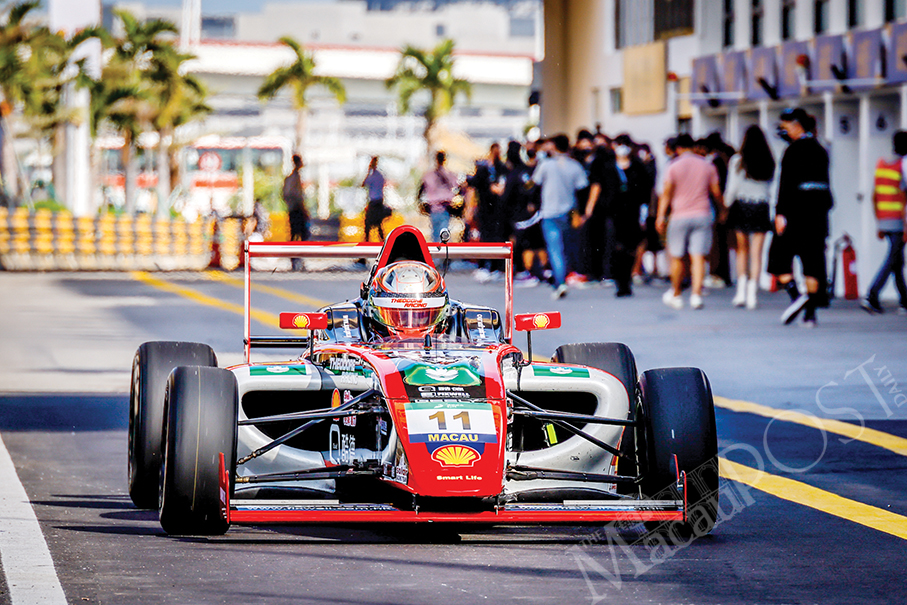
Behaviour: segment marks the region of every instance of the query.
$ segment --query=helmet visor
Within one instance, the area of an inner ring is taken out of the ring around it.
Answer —
[[[390,328],[406,331],[416,331],[433,327],[443,319],[447,298],[445,294],[419,297],[396,294],[381,296],[375,296],[372,300],[376,319]]]

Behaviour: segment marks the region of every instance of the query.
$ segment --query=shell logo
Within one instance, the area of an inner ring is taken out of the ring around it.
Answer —
[[[473,449],[462,445],[447,445],[436,450],[432,455],[432,459],[444,466],[462,466],[471,467],[475,461],[481,458],[480,454]]]
[[[309,317],[304,314],[298,314],[293,319],[293,323],[294,327],[298,328],[303,329],[307,328],[310,323]]]
[[[550,323],[550,319],[547,314],[538,314],[533,317],[532,324],[538,329],[545,329]]]
[[[341,404],[341,398],[339,390],[335,388],[332,394],[331,401],[331,408],[338,408]]]

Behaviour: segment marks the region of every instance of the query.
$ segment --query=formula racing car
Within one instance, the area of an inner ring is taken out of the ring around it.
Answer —
[[[158,509],[163,530],[174,535],[223,535],[232,524],[436,522],[479,524],[604,524],[616,521],[671,528],[678,536],[711,532],[718,510],[717,442],[712,394],[705,373],[695,368],[654,369],[639,374],[629,347],[618,343],[563,344],[548,362],[532,358],[531,332],[560,327],[559,313],[513,314],[511,244],[427,244],[419,230],[405,225],[392,231],[383,244],[309,243],[245,243],[245,363],[220,369],[212,348],[200,343],[148,342],[140,346],[133,361],[128,448],[129,494],[138,508]],[[280,325],[290,336],[252,336],[252,263],[263,257],[356,259],[365,256],[375,259],[357,297],[313,312],[281,312]],[[450,298],[442,272],[450,259],[504,259],[506,305],[503,311]],[[284,362],[252,361],[253,349],[290,350]],[[527,352],[514,345],[514,331],[527,331]]]

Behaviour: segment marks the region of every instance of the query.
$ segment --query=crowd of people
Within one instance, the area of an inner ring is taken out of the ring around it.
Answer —
[[[441,204],[430,209],[434,218],[462,190],[465,194],[465,218],[469,237],[481,241],[513,241],[515,251],[517,287],[551,283],[553,299],[566,296],[570,288],[604,282],[615,287],[616,297],[633,296],[633,285],[670,277],[672,286],[663,299],[673,308],[683,307],[680,292],[689,281],[692,308],[701,308],[706,264],[711,268],[710,283],[731,285],[728,241],[743,252],[737,262],[741,296],[735,297],[735,304],[756,308],[757,278],[746,282],[747,275],[759,275],[763,237],[770,226],[768,185],[774,176],[774,161],[763,132],[755,126],[748,132],[739,155],[716,134],[696,142],[686,133],[666,140],[664,149],[669,160],[660,197],[657,192],[657,166],[651,147],[625,134],[612,138],[601,132],[579,131],[573,144],[565,134],[526,143],[511,141],[504,152],[494,143],[460,186],[448,176]],[[489,263],[475,271],[479,281],[501,279],[500,267]],[[722,196],[728,186],[747,207],[733,206],[729,216]],[[666,251],[670,259],[670,276],[659,275],[657,257]],[[447,223],[433,219],[433,237]],[[654,257],[643,262],[648,253]]]
[[[829,234],[829,213],[833,205],[829,174],[829,156],[816,137],[816,119],[800,107],[781,112],[777,134],[789,144],[777,163],[764,130],[754,124],[746,130],[739,149],[732,148],[717,132],[698,140],[682,133],[663,142],[667,160],[659,193],[656,162],[651,148],[625,134],[612,138],[601,132],[579,131],[572,144],[566,134],[524,143],[510,140],[505,151],[495,142],[464,179],[447,169],[445,152],[436,152],[434,167],[423,175],[418,193],[420,211],[430,219],[431,239],[439,242],[453,215],[465,222],[464,240],[489,242],[512,241],[516,266],[515,285],[527,287],[550,283],[554,300],[565,297],[571,288],[602,282],[614,286],[617,298],[633,296],[633,285],[663,278],[671,283],[661,300],[672,309],[684,308],[683,292],[688,286],[690,308],[703,308],[703,287],[736,287],[733,306],[757,309],[764,246],[768,232],[773,234],[766,269],[792,300],[780,319],[789,325],[802,316],[804,326],[815,327],[817,308],[827,305],[826,241]],[[889,239],[890,252],[861,306],[871,313],[880,313],[879,294],[889,276],[894,276],[902,309],[907,310],[907,289],[904,285],[905,208],[907,133],[894,135],[894,157],[880,159],[873,198],[879,220],[879,237]],[[372,158],[362,186],[369,192],[364,224],[367,239],[375,229],[383,240],[381,222],[390,212],[383,200],[385,181],[378,167],[378,158]],[[295,169],[284,186],[294,238],[304,239],[305,226],[296,199],[299,163],[294,156]],[[486,261],[473,273],[479,281],[503,280],[503,261]],[[801,292],[793,270],[795,257],[801,262],[805,292]],[[659,275],[660,254],[668,255],[668,275]],[[736,270],[732,276],[730,256],[736,249]]]

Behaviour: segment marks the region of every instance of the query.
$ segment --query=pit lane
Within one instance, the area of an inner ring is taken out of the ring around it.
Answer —
[[[572,602],[601,597],[614,602],[874,602],[891,599],[890,590],[900,582],[904,540],[884,531],[738,482],[725,482],[728,518],[711,535],[680,549],[629,544],[643,535],[638,527],[619,533],[580,527],[471,529],[421,529],[336,527],[238,528],[214,540],[171,539],[162,533],[153,514],[132,508],[125,490],[125,437],[129,364],[136,345],[148,339],[201,340],[213,345],[223,365],[241,357],[241,317],[232,309],[209,305],[122,275],[5,275],[0,275],[4,344],[0,352],[0,432],[36,512],[68,602],[230,603],[244,601],[295,602],[420,603],[454,599],[465,603],[510,600]],[[776,325],[782,301],[765,295],[764,308],[752,313],[729,308],[730,292],[713,291],[703,312],[669,310],[660,304],[661,289],[638,287],[634,300],[614,299],[610,289],[573,290],[566,300],[553,304],[545,289],[517,290],[516,312],[562,310],[565,328],[535,335],[534,351],[548,355],[559,343],[586,340],[619,340],[632,346],[641,369],[662,365],[698,365],[707,371],[716,393],[782,410],[795,409],[855,425],[859,415],[869,427],[887,435],[907,438],[906,407],[885,398],[891,417],[859,370],[846,374],[873,357],[868,374],[880,394],[892,397],[876,371],[883,367],[906,385],[905,317],[871,318],[844,301],[820,316],[821,328],[810,332]],[[896,451],[827,431],[754,413],[718,408],[719,445],[729,460],[756,467],[751,451],[759,453],[769,473],[894,516],[894,530],[902,529],[907,507],[902,479],[907,461]],[[283,276],[262,281],[275,289],[322,300],[343,300],[357,292],[357,279],[293,280]],[[196,275],[156,275],[165,282],[230,305],[241,305],[242,291],[229,282]],[[454,297],[500,307],[502,287],[454,274],[449,279]],[[254,294],[265,312],[308,310],[274,291]]]

